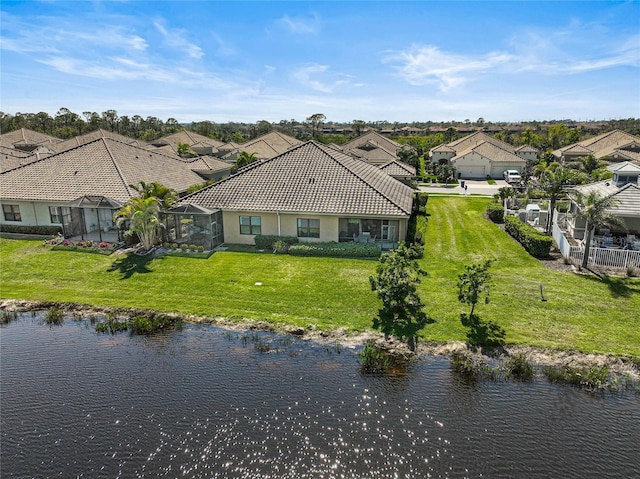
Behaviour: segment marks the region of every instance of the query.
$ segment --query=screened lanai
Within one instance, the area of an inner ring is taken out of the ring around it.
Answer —
[[[122,232],[118,231],[114,223],[113,218],[114,213],[122,207],[122,203],[104,196],[85,195],[71,202],[65,206],[60,206],[60,213],[62,217],[63,235],[68,238],[78,238],[84,240],[92,240],[112,242],[122,241]]]
[[[212,249],[223,243],[223,233],[222,212],[219,210],[211,210],[194,205],[188,204],[187,205],[175,207],[163,212],[162,219],[165,226],[165,233],[167,241],[182,244],[194,244],[198,246],[202,246],[207,250]]]

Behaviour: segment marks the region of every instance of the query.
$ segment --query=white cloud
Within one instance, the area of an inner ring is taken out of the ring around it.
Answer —
[[[184,51],[190,58],[199,59],[204,56],[203,50],[197,45],[186,39],[187,32],[185,30],[177,29],[168,29],[164,26],[164,22],[161,20],[157,20],[152,23],[158,31],[162,34],[167,45],[173,48]]]
[[[310,18],[297,17],[293,18],[286,14],[275,22],[277,25],[295,34],[303,34],[307,35],[312,34],[317,34],[321,28],[321,21],[318,15],[314,13]]]
[[[437,84],[440,90],[447,91],[466,82],[474,75],[490,72],[497,67],[514,61],[515,57],[509,53],[493,52],[476,57],[466,55],[443,52],[438,47],[429,45],[424,46],[414,45],[407,50],[391,52],[383,59],[383,63],[399,63],[398,72],[399,76],[412,85],[419,86],[430,84]]]
[[[298,69],[293,74],[293,76],[299,83],[308,88],[325,93],[331,93],[339,86],[349,83],[347,75],[341,74],[329,74],[329,65],[311,64]]]

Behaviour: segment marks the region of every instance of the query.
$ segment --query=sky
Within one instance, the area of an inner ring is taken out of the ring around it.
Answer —
[[[155,116],[164,121],[172,117],[183,123],[208,120],[219,123],[294,120],[301,121],[314,113],[323,113],[328,121],[349,122],[354,120],[399,122],[428,121],[533,121],[571,119],[579,121],[640,118],[640,1],[535,1],[444,1],[338,1],[316,2],[294,1],[1,1],[0,6],[0,111],[11,114],[46,112],[53,116],[62,107],[75,112],[116,110],[119,115]]]

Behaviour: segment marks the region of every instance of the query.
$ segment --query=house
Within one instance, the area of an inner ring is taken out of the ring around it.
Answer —
[[[238,144],[236,149],[230,151],[221,158],[226,161],[235,162],[240,152],[244,151],[255,154],[258,160],[270,159],[302,143],[300,140],[276,131],[272,131],[239,145]]]
[[[49,153],[45,154],[41,153],[33,153],[15,148],[10,143],[0,140],[0,172],[4,172],[22,165],[32,162],[49,155]]]
[[[406,184],[410,184],[410,183],[416,175],[416,169],[412,166],[398,160],[393,160],[378,167],[381,168],[380,169],[397,180],[401,181]]]
[[[307,242],[346,241],[374,241],[383,248],[391,248],[406,237],[408,220],[412,210],[413,190],[390,176],[381,169],[315,141],[309,141],[267,160],[250,164],[234,175],[182,199],[166,215],[166,229],[172,241],[194,243],[211,248],[223,242],[235,244],[254,244],[255,235],[295,236]]]
[[[112,214],[131,198],[139,194],[130,185],[137,185],[140,181],[160,183],[181,193],[185,192],[189,186],[203,182],[203,178],[194,171],[191,166],[178,158],[135,146],[110,138],[101,137],[65,151],[18,167],[0,174],[0,204],[2,208],[0,224],[23,226],[62,226],[66,236],[97,234],[100,239],[114,229]]]
[[[228,176],[231,174],[231,165],[227,162],[221,160],[210,156],[202,156],[196,158],[182,159],[182,161],[188,165],[190,169],[206,180],[218,180]]]
[[[117,133],[102,129],[98,129],[87,133],[64,140],[51,146],[51,150],[55,153],[59,153],[95,140],[101,138],[108,138],[120,141],[121,142],[143,148],[151,148],[150,144],[144,141],[128,137]]]
[[[168,135],[152,141],[151,144],[157,148],[161,148],[167,153],[178,154],[178,143],[188,144],[194,152],[199,155],[216,155],[218,152],[218,147],[225,143],[187,130],[183,130],[178,132]]]
[[[48,151],[52,146],[63,141],[62,139],[24,128],[20,128],[0,135],[0,141],[5,144],[9,144],[18,149],[29,152],[34,152],[37,148],[39,153],[48,152],[55,152],[52,150]]]
[[[373,130],[370,130],[347,143],[341,146],[342,151],[355,157],[377,166],[386,164],[394,160],[398,159],[398,151],[402,149],[403,145],[387,138]]]
[[[522,172],[528,161],[534,161],[538,153],[536,149],[527,145],[516,148],[481,131],[478,131],[467,136],[449,143],[437,146],[430,150],[429,155],[433,164],[449,164],[456,169],[458,177],[463,179],[484,178],[488,177],[498,179],[502,178],[505,170],[515,170]]]
[[[616,204],[607,211],[620,218],[626,227],[624,231],[617,231],[621,237],[630,234],[635,235],[640,239],[640,185],[638,179],[640,175],[640,166],[627,162],[611,165],[607,169],[613,173],[614,178],[573,188],[569,193],[571,203],[568,214],[566,228],[570,236],[579,240],[585,238],[585,219],[580,217],[581,205],[577,202],[576,193],[587,195],[593,192],[597,193],[600,197],[606,197],[615,196]]]
[[[570,162],[589,155],[593,155],[596,159],[609,162],[620,162],[629,161],[634,163],[640,165],[640,138],[620,130],[614,130],[579,142],[556,150],[553,153],[561,162]]]

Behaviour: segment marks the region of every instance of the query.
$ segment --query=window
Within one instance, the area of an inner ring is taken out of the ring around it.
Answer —
[[[61,208],[59,207],[50,206],[49,209],[50,217],[50,221],[51,223],[60,224],[62,223],[62,215]]]
[[[21,221],[21,217],[19,205],[8,205],[4,204],[3,209],[4,217],[5,221],[14,221],[18,222]]]
[[[299,237],[320,238],[320,219],[311,219],[297,218],[297,236]]]
[[[240,216],[240,234],[255,235],[261,234],[261,216]]]

